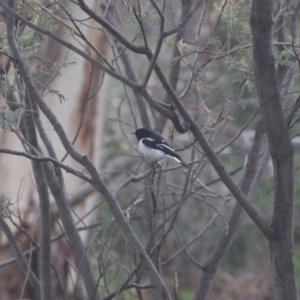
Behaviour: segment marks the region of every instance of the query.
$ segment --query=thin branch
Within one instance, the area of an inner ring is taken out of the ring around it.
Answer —
[[[204,4],[199,21],[196,35],[195,40],[195,54],[191,72],[191,75],[185,88],[180,97],[182,99],[186,98],[189,93],[190,93],[190,89],[193,81],[195,80],[196,68],[198,62],[200,41],[200,35],[204,17],[206,12],[207,0],[204,0]]]
[[[189,128],[191,124],[187,123],[181,124],[181,123],[176,113],[172,111],[166,109],[152,98],[148,92],[140,86],[138,86],[130,80],[120,75],[104,65],[76,47],[55,35],[52,32],[39,27],[19,15],[15,12],[1,0],[0,5],[5,8],[7,12],[28,26],[52,38],[69,49],[80,55],[95,65],[100,68],[105,72],[114,77],[138,92],[142,95],[151,106],[166,117],[170,119],[178,132],[182,133],[186,132]],[[179,101],[173,89],[169,85],[160,68],[156,63],[154,69],[161,81],[165,89],[172,99],[176,97]],[[148,59],[152,60],[152,53],[146,50]]]
[[[127,48],[132,51],[136,53],[145,54],[147,48],[144,46],[136,46],[132,43],[131,43],[124,37],[121,34],[116,28],[104,19],[98,15],[91,9],[87,6],[84,0],[78,0],[78,3],[82,10],[85,12],[96,21],[100,24],[107,30],[116,38]]]
[[[257,113],[258,109],[257,107],[253,113],[252,115],[242,127],[239,131],[227,144],[222,147],[217,151],[216,150],[216,154],[219,154],[232,144],[241,135],[255,117]]]
[[[79,37],[84,41],[85,41],[88,46],[106,63],[108,67],[115,71],[115,70],[109,62],[101,52],[89,41],[79,28],[74,20],[66,9],[64,10],[67,15],[69,16],[69,18],[75,27],[77,31],[76,31],[68,24],[62,20],[54,14],[48,9],[37,1],[36,2],[36,3],[40,8],[48,13],[52,17],[56,20],[61,23],[65,26],[74,34]]]
[[[137,88],[137,86],[132,82],[126,78],[121,76],[117,73],[108,67],[97,60],[93,58],[87,53],[81,50],[75,46],[61,38],[52,32],[36,25],[26,19],[18,14],[13,10],[2,0],[0,2],[0,6],[2,6],[7,12],[8,13],[12,15],[17,19],[29,27],[50,37],[57,42],[69,49],[78,54],[93,64],[101,69],[105,72],[123,82],[127,85],[132,88]]]
[[[133,12],[136,19],[141,29],[144,42],[145,47],[148,48],[147,38],[145,33],[145,29],[141,19],[140,18],[140,6],[138,3],[139,15],[137,13],[135,7],[133,7]]]
[[[260,215],[256,209],[249,203],[246,196],[234,182],[232,178],[229,175],[225,168],[207,140],[199,127],[197,123],[187,111],[178,97],[161,72],[156,72],[161,82],[165,89],[169,94],[173,102],[184,119],[189,126],[190,131],[191,131],[201,146],[204,152],[217,172],[224,183],[239,203],[262,232],[269,240],[273,238],[274,233],[267,223]]]
[[[291,26],[292,44],[292,48],[295,56],[298,62],[298,65],[300,69],[300,61],[299,56],[296,50],[294,44],[295,46],[296,32],[297,14],[298,14],[300,7],[300,1],[298,0],[295,5],[295,9],[294,7],[291,20]]]
[[[164,29],[165,19],[162,13],[156,3],[152,0],[150,0],[150,1],[156,10],[160,17],[160,30],[158,39],[154,53],[151,57],[150,64],[146,72],[142,85],[143,88],[146,89],[148,83],[152,72],[153,70],[159,55],[162,45],[164,37],[163,38],[163,33]]]
[[[180,51],[178,45],[179,42],[184,39],[185,30],[187,26],[183,26],[180,30],[177,31],[174,42],[173,48],[172,59],[171,58],[172,65],[171,69],[169,73],[169,77],[168,79],[171,87],[176,90],[180,75],[181,69],[180,67],[181,61],[177,59],[180,55]],[[182,5],[180,19],[182,22],[190,12],[193,1],[187,0],[180,1]],[[162,132],[166,124],[167,119],[164,115],[160,115],[157,120],[154,130],[156,132]],[[165,93],[163,103],[169,105],[173,108],[173,105],[168,93]]]
[[[87,168],[94,182],[93,185],[104,198],[107,202],[108,206],[115,217],[124,233],[131,243],[134,250],[140,259],[142,259],[147,267],[152,283],[160,295],[166,299],[171,299],[168,291],[162,279],[140,241],[134,232],[128,221],[124,215],[119,205],[110,192],[105,184],[100,177],[97,170],[89,158],[77,152],[73,146],[69,141],[66,134],[57,118],[43,100],[39,94],[31,80],[31,78],[23,59],[15,42],[11,42],[10,47],[13,54],[17,59],[17,68],[20,75],[23,79],[27,87],[28,92],[31,98],[36,102],[51,124],[58,135],[63,145],[72,158]],[[87,278],[85,278],[86,287],[89,287],[88,291],[91,299],[93,298],[96,286],[94,279],[90,282],[86,281]],[[95,299],[99,299],[100,297],[97,291],[96,292]],[[90,268],[91,266],[87,260],[88,267],[82,264],[81,266]],[[51,184],[50,177],[48,182],[51,189]],[[56,185],[52,187],[56,189],[56,194],[58,188]],[[56,200],[57,205],[60,205],[59,201]],[[84,254],[81,259],[87,256]],[[64,227],[69,224],[64,223]],[[62,189],[59,193],[63,194]],[[76,231],[79,240],[80,238]],[[89,273],[93,271],[88,270]]]
[[[44,169],[42,164],[32,160],[32,166],[38,194],[39,198],[41,219],[41,231],[40,238],[41,250],[39,258],[39,262],[41,282],[41,297],[46,300],[52,298],[51,273],[51,249],[50,245],[51,233],[51,227],[50,206],[48,190],[47,184],[45,178]],[[38,145],[32,113],[23,115],[22,120],[26,130],[26,139],[29,144],[38,149]],[[6,26],[7,24],[7,38],[9,46],[12,47],[16,44],[15,37],[15,20],[13,16],[7,13]],[[30,97],[26,91],[25,98],[26,107],[32,108]],[[16,5],[16,1],[10,1],[9,4],[12,11]],[[15,64],[18,64],[19,57],[17,54]]]
[[[65,191],[57,180],[52,171],[47,164],[44,164],[44,169],[49,187],[55,199],[58,208],[62,216],[62,221],[66,231],[76,258],[82,270],[81,274],[82,274],[89,299],[99,300],[100,297],[92,270],[90,262],[87,256],[81,239],[74,224]],[[43,101],[40,96],[33,83],[24,60],[21,54],[14,38],[14,32],[8,39],[10,48],[13,54],[16,58],[16,67],[21,77],[22,77],[27,88],[28,95],[31,100],[39,104],[39,101]],[[9,24],[12,28],[13,32],[14,20],[13,15],[17,15],[14,11],[14,6],[8,9],[14,13],[12,14],[8,14]],[[61,126],[57,120],[56,124],[61,128]],[[44,296],[46,300],[50,294]],[[45,179],[44,175],[41,179]],[[51,281],[49,278],[49,282],[51,285]],[[3,0],[0,4],[3,5]],[[48,197],[48,191],[46,196]],[[51,110],[47,107],[49,111]]]
[[[132,63],[129,60],[128,55],[125,50],[127,49],[123,47],[121,47],[116,41],[116,46],[120,57],[124,66],[125,71],[128,78],[138,86],[138,82],[135,74],[132,67]],[[133,90],[136,99],[136,103],[139,111],[139,115],[144,128],[152,129],[151,128],[151,126],[148,114],[146,108],[145,103],[142,98],[140,93],[137,92],[137,90]],[[109,23],[114,24],[114,20],[112,14],[108,11],[109,12],[105,15]],[[135,117],[134,115],[134,119],[135,121]],[[117,58],[116,56],[115,61]]]
[[[203,0],[199,0],[195,5],[193,9],[185,16],[183,20],[181,20],[180,24],[176,27],[164,33],[164,37],[168,37],[168,36],[172,35],[181,29],[186,26],[187,22],[191,19],[194,13],[195,13],[202,3]]]
[[[120,192],[122,190],[128,185],[133,182],[137,182],[142,180],[144,179],[153,173],[154,169],[154,167],[151,167],[146,170],[146,171],[141,174],[136,176],[137,175],[131,175],[120,184],[119,185],[115,191],[112,194],[113,197],[116,197]]]
[[[289,128],[293,127],[292,126],[292,121],[295,115],[300,108],[300,96],[298,96],[297,100],[296,100],[293,108],[289,115],[287,116],[286,121]]]
[[[28,264],[22,252],[17,243],[15,238],[12,233],[9,227],[5,221],[3,217],[3,203],[1,203],[0,222],[1,229],[2,229],[9,242],[10,247],[11,247],[18,262],[20,266],[24,273],[24,274],[28,274],[28,278],[31,285],[37,294],[40,296],[40,283],[38,279]]]
[[[22,152],[9,149],[0,148],[0,153],[5,153],[18,156],[22,156],[30,159],[35,161],[44,162],[50,162],[57,167],[63,169],[67,172],[72,174],[92,184],[93,182],[90,176],[87,175],[82,172],[62,163],[59,161],[51,157],[41,156],[36,156],[32,154],[26,152]]]
[[[164,266],[170,263],[180,255],[188,249],[188,247],[197,241],[208,229],[214,222],[214,221],[219,214],[217,213],[215,213],[210,219],[207,223],[202,230],[201,229],[197,235],[196,235],[191,239],[184,245],[175,253],[165,261],[162,262],[162,266]]]

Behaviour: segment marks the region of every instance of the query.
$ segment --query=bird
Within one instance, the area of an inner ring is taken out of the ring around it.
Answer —
[[[184,167],[189,169],[191,167],[182,160],[182,159],[168,143],[160,136],[149,130],[145,128],[140,128],[131,133],[135,135],[139,142],[139,148],[143,155],[147,158],[153,162],[157,162],[162,160],[167,157],[172,159],[180,163]]]

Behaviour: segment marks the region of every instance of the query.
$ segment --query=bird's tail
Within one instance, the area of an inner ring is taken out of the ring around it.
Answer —
[[[178,154],[174,152],[172,156],[170,155],[165,155],[168,157],[176,161],[186,168],[189,169],[190,167],[190,165],[186,164]]]
[[[183,166],[188,169],[190,168],[190,165],[186,164],[182,159],[180,162],[182,166]]]

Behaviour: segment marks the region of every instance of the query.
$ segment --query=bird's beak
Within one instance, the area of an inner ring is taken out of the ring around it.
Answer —
[[[135,134],[135,132],[131,132],[131,134]]]

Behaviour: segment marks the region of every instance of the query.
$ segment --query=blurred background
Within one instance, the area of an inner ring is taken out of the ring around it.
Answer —
[[[189,132],[181,134],[175,130],[173,124],[159,113],[140,95],[90,62],[49,37],[23,25],[18,42],[37,88],[45,101],[58,118],[77,151],[90,157],[110,190],[116,194],[116,198],[131,225],[153,259],[174,299],[193,300],[206,261],[221,237],[226,233],[228,223],[236,202],[213,169],[200,147]],[[260,113],[256,96],[253,73],[251,39],[249,23],[250,1],[211,1],[172,0],[154,2],[164,12],[164,32],[174,29],[192,11],[191,18],[181,29],[163,40],[156,62],[187,110],[197,122],[228,171],[238,185],[242,183],[255,134],[260,122]],[[99,289],[104,299],[152,299],[148,287],[139,292],[133,287],[125,290],[119,289],[137,265],[136,258],[130,253],[127,241],[102,196],[88,183],[72,174],[63,171],[64,182],[74,219],[99,282]],[[149,63],[147,56],[129,51],[98,22],[89,17],[75,1],[33,1],[18,1],[18,13],[37,25],[48,30],[137,84],[143,83]],[[239,299],[274,299],[274,284],[267,241],[249,217],[245,216],[235,237],[220,262],[208,299],[214,300]],[[38,251],[31,249],[39,239],[39,203],[30,161],[25,157],[0,153],[0,193],[4,206],[5,218],[33,269],[38,272]],[[154,54],[159,39],[162,19],[152,2],[146,1],[90,1],[84,1],[93,11],[115,27],[128,41],[137,46],[147,44]],[[274,45],[277,67],[285,73],[279,84],[286,115],[290,114],[299,93],[299,70],[292,55],[290,26],[294,2],[275,1],[274,18]],[[59,276],[61,283],[53,286],[54,299],[64,299],[60,289],[65,289],[65,299],[86,299],[77,264],[67,240],[64,236],[59,213],[50,194],[53,241],[51,251],[55,278]],[[131,175],[145,172],[148,164],[137,149],[138,143],[132,131],[149,125],[166,139],[192,168],[189,172],[172,161],[165,161],[155,173],[140,181],[131,183],[119,191],[119,185]],[[6,26],[2,18],[1,29],[1,113],[0,148],[24,151],[16,126],[22,113],[13,115],[7,102],[9,98],[8,83],[15,85],[17,75],[7,55]],[[37,299],[15,261],[5,235],[0,230],[0,277],[0,299]],[[271,163],[265,158],[268,151],[266,138],[262,135],[257,164],[263,174],[253,200],[254,205],[269,224],[272,220],[273,200],[273,175]],[[295,264],[298,282],[300,280],[300,268],[299,179],[299,124],[295,121],[290,131],[295,149]],[[88,172],[67,154],[49,121],[41,113],[41,122],[59,160],[83,173]],[[153,71],[147,84],[147,91],[152,98],[170,108],[171,102],[157,73]],[[147,285],[148,277],[140,268],[133,276],[142,285]],[[14,92],[21,103],[21,85]],[[282,41],[281,29],[285,30]]]

